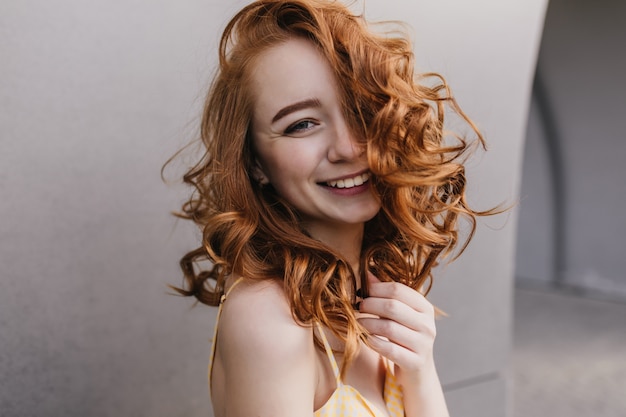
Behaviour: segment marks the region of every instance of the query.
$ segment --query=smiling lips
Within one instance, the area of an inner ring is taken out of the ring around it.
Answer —
[[[347,189],[362,185],[368,181],[370,177],[369,173],[363,173],[352,178],[348,178],[344,179],[329,181],[325,183],[326,185],[334,188]]]

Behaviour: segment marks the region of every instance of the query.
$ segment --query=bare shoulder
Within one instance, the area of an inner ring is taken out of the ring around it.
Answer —
[[[300,415],[312,413],[316,382],[315,350],[311,328],[298,324],[292,316],[290,307],[280,284],[276,282],[252,282],[244,280],[231,291],[224,303],[219,325],[218,349],[219,354],[215,365],[222,369],[221,376],[223,386],[217,389],[223,394],[218,401],[230,415]]]
[[[276,351],[281,354],[288,354],[292,349],[310,345],[312,341],[312,333],[310,328],[296,323],[291,313],[290,306],[279,282],[255,282],[243,281],[229,293],[228,299],[224,303],[220,327],[220,334],[221,342],[233,344],[232,348],[236,348],[243,353],[247,349],[257,354],[261,353],[266,349],[269,356]],[[275,342],[282,339],[281,343]]]

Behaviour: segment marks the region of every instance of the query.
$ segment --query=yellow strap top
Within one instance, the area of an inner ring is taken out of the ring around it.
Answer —
[[[340,376],[340,372],[334,355],[320,324],[317,323],[318,330],[326,351],[329,360],[336,379],[337,387],[331,396],[323,406],[314,413],[315,417],[402,417],[404,416],[404,412],[402,394],[401,390],[394,376],[391,372],[389,362],[385,361],[386,369],[386,373],[383,396],[387,410],[385,412],[372,404],[353,387],[342,382]]]
[[[212,340],[208,369],[209,386],[212,390],[212,370],[216,347],[219,320],[222,312],[222,308],[225,301],[227,297],[238,284],[242,281],[243,277],[239,277],[228,290],[225,294],[222,295],[220,301],[217,314]]]
[[[383,395],[387,410],[383,412],[361,395],[354,387],[345,384],[341,381],[339,369],[331,348],[320,324],[316,323],[336,380],[337,387],[325,404],[319,409],[314,412],[314,417],[403,417],[404,413],[401,390],[395,378],[390,369],[389,363],[385,360],[386,372]],[[222,295],[218,309],[212,342],[208,371],[209,384],[211,388],[211,375],[216,346],[218,327],[223,305],[229,294],[243,278],[238,278],[226,293]]]

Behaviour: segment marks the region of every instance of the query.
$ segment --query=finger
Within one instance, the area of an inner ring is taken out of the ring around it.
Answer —
[[[373,315],[379,318],[391,320],[399,323],[413,330],[418,331],[423,328],[423,322],[434,321],[431,317],[426,314],[416,311],[411,307],[398,300],[374,297],[368,297],[361,302],[359,306],[359,312],[361,313]]]
[[[424,335],[392,320],[373,318],[360,318],[359,321],[372,335],[381,336],[412,351],[417,351],[420,347],[419,343],[422,341],[428,343],[428,337],[424,337]]]
[[[360,303],[359,312],[376,316],[378,318],[392,321],[413,331],[417,331],[434,337],[435,323],[434,315],[416,311],[409,306],[397,300],[370,297]]]
[[[397,300],[409,306],[416,311],[434,315],[434,308],[430,302],[420,293],[405,285],[397,282],[370,282],[369,287],[369,297],[373,297],[380,298]]]
[[[372,349],[398,366],[403,370],[410,372],[419,370],[424,363],[432,357],[432,352],[416,352],[378,336],[374,335],[368,338],[368,343]]]
[[[366,275],[368,283],[370,284],[375,283],[379,283],[384,282],[379,279],[374,274],[369,271],[367,271]]]

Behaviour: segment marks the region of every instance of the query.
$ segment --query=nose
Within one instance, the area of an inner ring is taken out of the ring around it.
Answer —
[[[346,122],[342,118],[335,126],[333,134],[329,137],[328,160],[332,162],[336,162],[351,161],[360,158],[363,154],[365,150],[364,144],[358,141],[353,132],[348,126]]]

